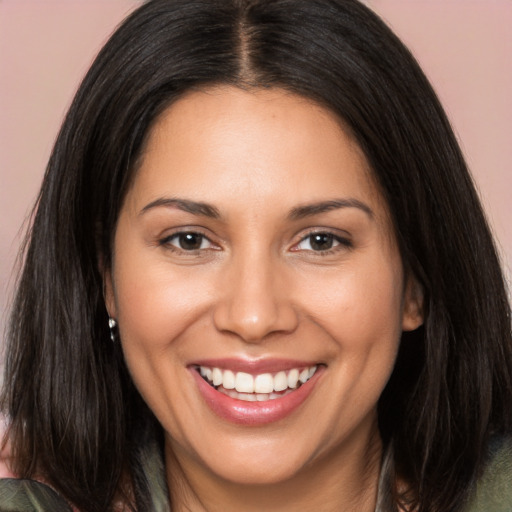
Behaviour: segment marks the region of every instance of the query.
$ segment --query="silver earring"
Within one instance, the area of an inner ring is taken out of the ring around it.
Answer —
[[[117,322],[113,318],[109,317],[108,323],[109,327],[111,340],[115,343],[116,339],[116,335],[115,330],[117,326]]]

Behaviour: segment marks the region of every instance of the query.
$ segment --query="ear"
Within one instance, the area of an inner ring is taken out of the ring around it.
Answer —
[[[117,312],[115,298],[114,288],[112,278],[112,274],[111,269],[106,270],[104,269],[102,270],[103,282],[103,294],[106,308],[109,316],[114,319],[117,319]]]
[[[403,331],[413,331],[423,324],[424,320],[424,295],[423,288],[414,276],[412,274],[407,277],[404,293],[402,320],[402,327]]]

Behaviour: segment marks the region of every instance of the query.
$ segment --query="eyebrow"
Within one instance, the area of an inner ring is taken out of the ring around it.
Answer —
[[[171,198],[159,198],[146,205],[138,215],[141,215],[152,209],[159,207],[172,207],[195,215],[199,215],[216,219],[220,218],[220,214],[217,208],[204,202],[199,202],[185,199]]]
[[[374,214],[371,208],[366,204],[354,198],[342,198],[340,199],[336,199],[298,206],[292,209],[289,214],[289,218],[292,220],[297,220],[327,212],[333,210],[345,208],[357,208],[367,214],[370,219],[374,219]]]
[[[298,206],[290,210],[288,217],[291,220],[297,220],[338,209],[349,208],[356,208],[367,214],[370,219],[374,219],[374,214],[371,208],[363,202],[353,198],[343,198],[341,199],[336,199]],[[141,215],[152,209],[160,207],[165,207],[176,208],[195,215],[199,215],[215,219],[219,219],[221,216],[219,210],[215,207],[207,203],[185,199],[171,198],[158,198],[145,206],[138,215]]]

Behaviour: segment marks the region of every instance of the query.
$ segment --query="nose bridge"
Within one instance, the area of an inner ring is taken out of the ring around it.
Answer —
[[[235,255],[228,265],[224,280],[222,284],[223,288],[222,298],[217,305],[215,313],[215,323],[219,330],[232,332],[247,342],[257,342],[274,332],[289,332],[295,330],[297,319],[290,298],[282,288],[282,278],[277,258],[268,251],[258,250],[253,247],[245,250]]]

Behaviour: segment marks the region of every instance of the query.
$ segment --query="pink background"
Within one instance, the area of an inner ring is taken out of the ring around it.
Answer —
[[[141,2],[130,0],[0,0],[0,330],[4,328],[6,311],[13,282],[12,269],[21,238],[20,229],[35,199],[52,145],[61,121],[81,78],[104,41],[124,16]],[[382,16],[413,51],[436,88],[458,135],[501,248],[508,277],[512,266],[512,225],[511,221],[512,176],[512,0],[367,0],[368,4]]]

